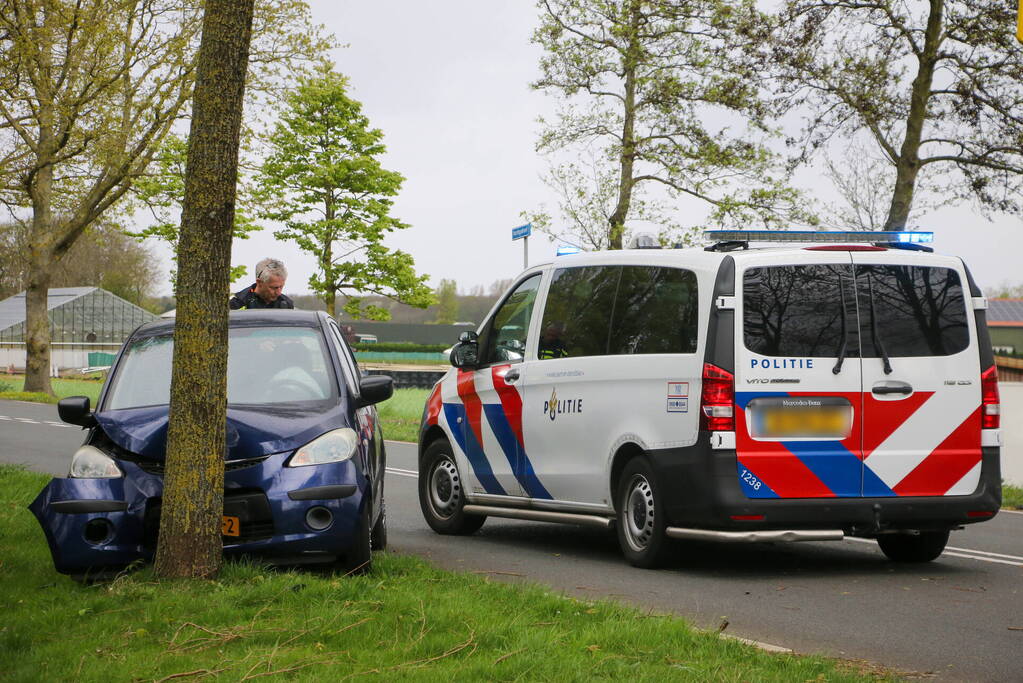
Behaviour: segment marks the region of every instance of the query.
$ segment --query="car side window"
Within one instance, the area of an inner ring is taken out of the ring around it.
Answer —
[[[695,273],[681,268],[637,266],[623,266],[615,300],[608,352],[612,355],[694,353],[697,347],[698,309],[697,282]]]
[[[588,266],[556,269],[551,281],[541,322],[537,356],[541,360],[568,357],[581,357],[607,354],[611,316],[622,267],[618,266]]]
[[[352,353],[345,343],[337,325],[332,322],[327,325],[331,331],[331,337],[334,344],[342,365],[342,371],[345,377],[345,381],[349,388],[351,394],[355,396],[359,396],[359,381],[360,373]]]
[[[509,294],[488,324],[482,339],[480,361],[481,365],[502,362],[517,362],[523,360],[526,340],[541,275],[537,273],[523,281]]]

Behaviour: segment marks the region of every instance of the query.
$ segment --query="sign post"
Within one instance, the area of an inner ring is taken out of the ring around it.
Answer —
[[[1023,0],[1018,0],[1017,11],[1017,25],[1016,36],[1018,41],[1023,43]]]
[[[531,233],[532,228],[531,223],[527,223],[527,224],[513,228],[512,231],[512,240],[524,239],[523,240],[524,269],[528,268],[528,238]]]

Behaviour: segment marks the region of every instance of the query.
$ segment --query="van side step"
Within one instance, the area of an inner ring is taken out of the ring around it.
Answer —
[[[530,509],[521,509],[468,504],[463,507],[463,513],[474,515],[483,515],[506,518],[574,524],[604,528],[611,528],[614,519],[592,515],[549,511]]]
[[[762,530],[740,531],[721,531],[673,527],[668,527],[665,532],[668,537],[677,539],[694,540],[701,540],[738,543],[816,541],[844,540],[845,533],[841,530]]]

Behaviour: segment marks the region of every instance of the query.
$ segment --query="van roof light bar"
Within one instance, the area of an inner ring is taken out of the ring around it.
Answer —
[[[921,231],[813,231],[791,230],[706,230],[703,237],[716,245],[721,244],[759,242],[814,243],[834,243],[865,242],[877,245],[927,244],[933,242],[933,232]]]

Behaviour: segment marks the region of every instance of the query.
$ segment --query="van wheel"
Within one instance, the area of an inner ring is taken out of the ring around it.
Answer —
[[[658,566],[665,557],[667,544],[664,515],[660,494],[656,486],[652,469],[645,458],[634,458],[624,467],[617,493],[617,528],[618,540],[624,556],[634,567],[651,568]]]
[[[440,439],[430,444],[423,456],[419,470],[419,497],[424,518],[432,529],[437,533],[451,535],[467,535],[479,530],[487,517],[480,515],[466,515],[463,510],[465,503],[464,486],[453,457],[450,445],[445,439]]]
[[[921,531],[918,535],[904,534],[891,534],[881,535],[877,537],[878,544],[883,553],[890,559],[897,562],[911,562],[916,563],[932,561],[941,555],[947,543],[949,536],[949,530],[941,531]]]

